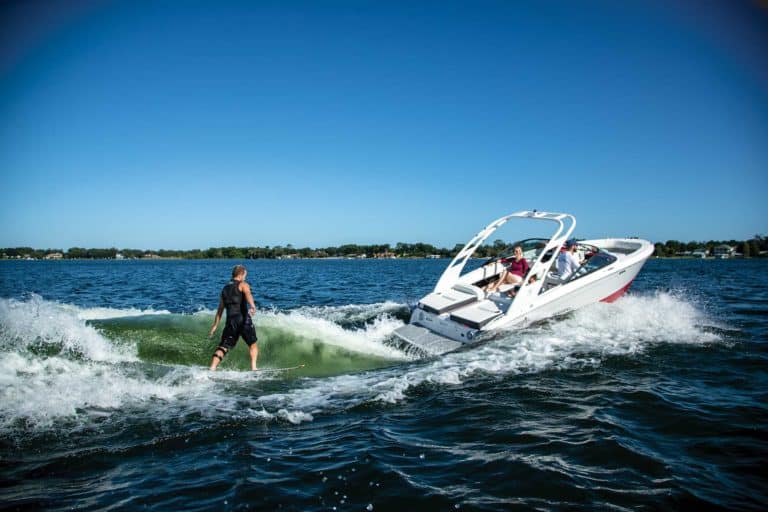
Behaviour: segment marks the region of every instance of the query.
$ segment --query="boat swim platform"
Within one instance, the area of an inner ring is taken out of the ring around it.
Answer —
[[[415,324],[407,324],[394,330],[393,333],[399,338],[409,344],[431,355],[441,354],[455,350],[463,346],[463,343],[455,341],[435,333],[428,329]]]

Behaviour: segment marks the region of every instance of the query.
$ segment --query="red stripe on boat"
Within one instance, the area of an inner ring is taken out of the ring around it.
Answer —
[[[600,301],[604,302],[608,302],[609,303],[615,301],[627,291],[632,283],[632,281],[629,282],[629,283],[617,291],[605,298]]]

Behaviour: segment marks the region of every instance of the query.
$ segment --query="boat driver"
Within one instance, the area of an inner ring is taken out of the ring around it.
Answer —
[[[565,250],[560,253],[556,261],[556,266],[559,277],[562,281],[567,280],[581,265],[581,263],[576,255],[577,245],[576,240],[571,239],[566,242],[565,246]]]

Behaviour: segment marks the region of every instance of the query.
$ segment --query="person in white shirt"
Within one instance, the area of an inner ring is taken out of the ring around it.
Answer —
[[[556,262],[556,266],[559,277],[563,281],[569,278],[573,272],[574,272],[580,267],[581,263],[575,254],[577,247],[577,242],[574,240],[568,240],[565,245],[566,249],[559,254]]]

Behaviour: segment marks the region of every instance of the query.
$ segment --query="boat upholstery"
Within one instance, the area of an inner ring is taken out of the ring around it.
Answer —
[[[485,300],[468,306],[456,311],[450,315],[450,319],[475,329],[480,329],[494,319],[503,313],[494,302],[489,300]]]
[[[444,292],[434,292],[421,299],[418,306],[427,311],[438,315],[452,311],[470,304],[477,301],[483,297],[483,292],[478,288],[471,285],[456,284],[454,287]]]

